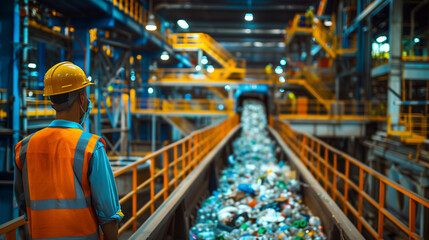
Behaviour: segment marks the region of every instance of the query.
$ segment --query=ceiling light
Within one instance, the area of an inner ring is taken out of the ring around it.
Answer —
[[[247,21],[253,21],[253,14],[251,13],[246,13],[244,19]]]
[[[29,62],[28,67],[33,69],[36,68],[36,64],[34,63],[30,63]]]
[[[419,43],[420,41],[420,39],[416,37],[415,39],[414,37],[414,43]]]
[[[148,87],[148,93],[151,94],[155,91],[154,90],[151,86],[149,89]]]
[[[254,42],[254,46],[257,47],[262,47],[263,45],[263,43],[261,42]]]
[[[227,92],[228,91],[231,89],[230,85],[225,85],[224,88]]]
[[[389,52],[390,50],[390,45],[387,43],[385,43],[381,45],[379,49],[380,49],[380,52]]]
[[[286,58],[282,58],[280,61],[280,64],[283,66],[287,65],[286,64]]]
[[[275,69],[275,73],[278,74],[284,73],[283,72],[283,70],[281,66],[277,66]]]
[[[328,27],[332,26],[332,21],[326,20],[324,23],[324,25]]]
[[[282,94],[285,90],[281,88],[281,89],[279,90]]]
[[[250,34],[251,33],[251,29],[246,29],[244,30],[246,34]]]
[[[214,67],[212,65],[208,65],[210,66],[207,66],[207,72],[211,73],[214,72]]]
[[[199,65],[198,64],[195,68],[196,71],[200,71],[201,70],[201,66]]]
[[[92,77],[90,76],[88,76],[87,79],[91,82],[92,81]]]
[[[146,28],[146,30],[150,31],[154,31],[158,28],[157,27],[154,20],[154,16],[155,15],[151,14],[145,28]]]
[[[283,83],[285,82],[285,78],[282,76],[280,76],[279,80],[282,84]]]
[[[177,21],[177,23],[179,26],[180,27],[183,29],[188,29],[189,27],[189,25],[185,20],[181,19]]]
[[[377,37],[376,41],[379,43],[382,43],[387,40],[387,37],[385,36],[381,36]]]
[[[169,60],[169,55],[167,51],[163,51],[162,55],[160,56],[161,60],[165,61]]]
[[[206,64],[208,63],[208,60],[206,56],[203,56],[201,60],[201,63],[205,65]]]

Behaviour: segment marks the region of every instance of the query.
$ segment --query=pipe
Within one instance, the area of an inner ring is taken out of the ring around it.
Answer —
[[[414,22],[415,13],[422,7],[427,3],[429,2],[429,0],[425,0],[425,1],[420,2],[417,6],[412,9],[411,13],[411,17],[410,42],[410,52],[411,56],[414,56],[414,38],[415,20]]]

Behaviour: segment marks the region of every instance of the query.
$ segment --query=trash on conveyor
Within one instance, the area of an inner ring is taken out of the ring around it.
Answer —
[[[233,143],[234,153],[227,159],[230,166],[222,171],[222,176],[219,181],[219,188],[208,198],[204,201],[196,216],[196,225],[190,229],[190,239],[222,239],[226,240],[235,239],[245,240],[268,239],[294,240],[307,239],[315,239],[319,240],[326,239],[319,218],[312,215],[311,211],[302,202],[301,196],[297,193],[300,189],[300,182],[294,178],[295,174],[285,162],[276,162],[274,145],[265,128],[267,123],[264,106],[260,102],[253,100],[246,100],[243,104],[243,110],[241,119],[242,127],[242,135]]]

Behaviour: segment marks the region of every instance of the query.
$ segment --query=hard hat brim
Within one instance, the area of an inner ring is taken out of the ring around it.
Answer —
[[[76,91],[91,85],[95,85],[95,83],[89,82],[85,84],[80,87],[73,90],[73,91],[71,92]],[[62,92],[57,92],[54,94],[43,94],[43,96],[51,96],[58,95],[70,92],[72,91],[68,91],[66,90]]]

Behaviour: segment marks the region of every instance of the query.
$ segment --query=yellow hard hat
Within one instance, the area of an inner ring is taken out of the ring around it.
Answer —
[[[94,85],[94,83],[90,82],[81,68],[71,62],[66,61],[57,64],[50,68],[46,73],[44,79],[44,92],[43,96],[49,96],[62,94],[75,91],[90,85]]]

